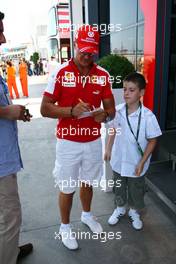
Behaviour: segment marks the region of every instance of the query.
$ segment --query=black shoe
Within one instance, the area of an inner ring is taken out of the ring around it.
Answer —
[[[22,246],[19,246],[19,250],[20,250],[18,255],[17,260],[21,260],[20,259],[25,257],[30,254],[33,250],[33,245],[30,243],[26,244]]]

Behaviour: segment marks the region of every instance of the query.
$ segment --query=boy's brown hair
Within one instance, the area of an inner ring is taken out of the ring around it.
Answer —
[[[143,75],[137,72],[133,72],[129,74],[124,78],[124,80],[122,81],[127,82],[132,82],[136,84],[138,86],[139,90],[141,90],[145,89],[146,85],[146,81]]]

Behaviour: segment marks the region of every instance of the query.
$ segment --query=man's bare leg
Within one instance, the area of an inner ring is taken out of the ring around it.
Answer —
[[[59,204],[61,219],[61,224],[60,229],[59,231],[62,238],[62,242],[67,248],[71,250],[75,250],[78,248],[78,244],[75,237],[72,236],[71,228],[69,222],[70,224],[70,214],[72,206],[72,202],[74,193],[68,194],[67,194],[60,192],[59,197]]]
[[[68,194],[67,194],[60,192],[59,197],[59,206],[61,218],[61,223],[65,224],[69,224],[70,220],[70,214],[72,206],[72,202],[74,193]]]
[[[82,205],[82,207],[84,212],[90,212],[91,208],[91,203],[93,195],[93,193],[92,186],[86,185],[86,184],[82,182],[81,184],[80,193],[80,198]]]
[[[92,215],[91,210],[91,205],[93,194],[93,190],[92,186],[87,185],[83,183],[82,182],[82,186],[80,189],[80,197],[82,204],[83,211],[81,217],[81,221],[89,227],[91,231],[97,233],[101,233],[103,230],[101,226]]]

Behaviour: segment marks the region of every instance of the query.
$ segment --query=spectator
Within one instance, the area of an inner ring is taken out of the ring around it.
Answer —
[[[17,124],[16,120],[30,121],[31,116],[27,114],[24,106],[20,105],[12,105],[9,99],[8,89],[6,84],[1,75],[0,78],[0,264],[16,264],[17,260],[22,259],[20,258],[27,256],[31,252],[33,247],[32,244],[28,244],[18,247],[21,222],[21,208],[18,191],[17,178],[17,173],[23,166],[20,153],[18,142]],[[0,45],[5,42],[5,38],[3,34],[3,27],[2,20],[5,16],[0,12]]]
[[[7,82],[10,94],[10,98],[13,99],[14,99],[13,94],[13,89],[14,91],[17,99],[19,98],[19,94],[16,82],[16,71],[14,66],[13,66],[11,61],[8,61],[7,64]]]
[[[28,72],[27,65],[24,58],[20,60],[19,69],[19,75],[22,89],[23,95],[23,96],[27,97],[29,96],[28,93],[28,83],[27,74]]]

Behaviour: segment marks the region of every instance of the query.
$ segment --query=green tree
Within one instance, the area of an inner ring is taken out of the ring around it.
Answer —
[[[34,64],[36,64],[39,59],[39,53],[38,52],[34,52],[32,56],[31,54],[30,60],[33,61]]]
[[[114,82],[112,82],[112,87],[115,88],[122,88],[122,82],[125,76],[132,72],[136,71],[135,70],[134,66],[126,57],[117,55],[115,54],[111,54],[101,58],[98,62],[98,64],[109,72],[110,76],[113,76]],[[121,82],[118,81],[121,80]]]

